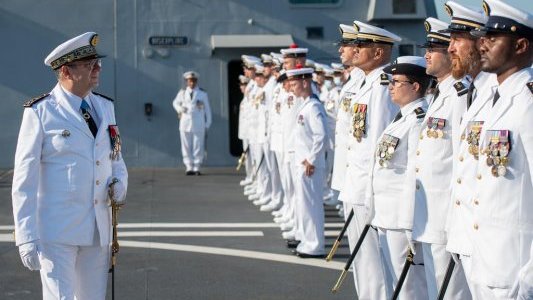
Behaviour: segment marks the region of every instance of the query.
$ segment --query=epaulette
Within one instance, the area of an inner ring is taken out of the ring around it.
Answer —
[[[114,101],[113,99],[105,95],[95,92],[92,93],[99,96],[100,96],[112,102]]]
[[[533,93],[533,82],[528,82],[527,85],[531,93]]]
[[[47,93],[39,96],[26,101],[23,105],[25,107],[30,107],[41,100],[49,96],[49,93]]]
[[[383,73],[382,73],[380,77],[381,81],[380,82],[381,85],[388,85],[389,83],[389,78],[387,74]]]
[[[425,117],[426,113],[421,107],[418,107],[414,109],[414,111],[417,117],[417,119],[421,119]]]
[[[461,96],[467,93],[468,92],[468,88],[461,82],[459,81],[454,84],[454,88],[456,89],[458,97],[459,96]]]

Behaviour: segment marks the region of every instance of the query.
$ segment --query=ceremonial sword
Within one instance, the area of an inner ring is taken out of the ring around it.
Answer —
[[[392,298],[392,300],[396,300],[398,297],[402,287],[405,280],[410,267],[413,263],[414,257],[414,255],[410,247],[408,247],[408,251],[405,263],[399,279],[394,291]]]
[[[356,244],[354,249],[345,265],[344,269],[343,270],[336,283],[332,289],[332,293],[336,293],[340,288],[356,255],[359,250],[364,239],[370,227],[370,224],[366,224]]]
[[[441,288],[440,288],[437,300],[443,300],[448,286],[455,266],[455,261],[453,257],[454,254],[452,252],[450,259]]]
[[[331,260],[336,252],[347,229],[354,215],[354,211],[353,208],[352,208],[343,227],[333,245],[331,249],[326,258],[326,261],[331,261]]]
[[[112,212],[112,232],[113,236],[111,248],[111,265],[109,271],[111,274],[111,296],[112,300],[116,299],[115,298],[115,275],[116,255],[119,251],[119,246],[117,233],[118,219],[118,212],[121,205],[117,203],[114,199],[114,184],[118,183],[118,178],[113,178],[112,182],[110,183],[109,188],[108,196],[110,200]]]
[[[253,176],[252,177],[252,181],[255,181],[256,177],[257,177],[259,170],[264,160],[265,155],[264,152],[259,163],[257,167]]]

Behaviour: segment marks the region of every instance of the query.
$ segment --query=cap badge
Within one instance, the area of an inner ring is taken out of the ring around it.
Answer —
[[[486,1],[483,1],[482,5],[485,15],[488,16],[490,15],[490,8]]]
[[[431,32],[431,24],[427,21],[424,22],[424,23],[426,31],[427,32]]]
[[[449,5],[445,4],[444,7],[449,16],[452,17],[453,15],[453,11]]]
[[[90,42],[90,43],[93,47],[97,45],[99,41],[99,38],[97,34],[96,34],[92,36]]]

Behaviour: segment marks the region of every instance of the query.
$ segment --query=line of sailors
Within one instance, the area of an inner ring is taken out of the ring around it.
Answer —
[[[309,61],[306,48],[293,47],[259,57],[242,55],[245,76],[240,77],[244,97],[240,106],[239,136],[247,153],[244,192],[263,211],[271,211],[283,231],[282,235],[301,257],[322,257],[325,253],[323,204],[334,204],[339,200],[345,215],[353,211],[354,216],[347,229],[349,244],[352,251],[366,224],[372,225],[353,263],[353,272],[358,299],[390,299],[399,280],[407,255],[412,251],[414,260],[399,295],[399,299],[436,299],[450,261],[456,262],[444,299],[533,299],[533,125],[533,15],[524,9],[514,7],[501,0],[485,0],[479,9],[449,0],[444,7],[451,17],[451,24],[430,17],[424,22],[427,35],[425,57],[401,56],[391,63],[392,46],[402,39],[388,30],[357,21],[352,26],[340,24],[339,52],[342,65],[327,66]]]

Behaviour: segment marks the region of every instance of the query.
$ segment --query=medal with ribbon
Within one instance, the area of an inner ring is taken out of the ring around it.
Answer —
[[[484,151],[487,156],[486,162],[487,166],[491,167],[491,171],[492,175],[496,177],[505,176],[507,172],[507,166],[509,162],[509,158],[508,156],[511,149],[510,136],[509,130],[487,130],[488,144]]]
[[[359,143],[361,140],[363,136],[366,132],[366,114],[367,106],[368,105],[364,104],[355,103],[353,107],[352,123],[353,127],[353,135]]]
[[[378,145],[376,152],[376,156],[378,160],[380,166],[387,168],[390,160],[391,160],[399,142],[399,138],[393,136],[388,134],[384,134],[381,140]]]
[[[443,138],[444,136],[444,132],[443,130],[445,126],[446,122],[446,120],[444,119],[429,117],[427,121],[427,128],[426,133],[427,137],[434,138]]]
[[[281,108],[281,103],[276,101],[275,104],[275,110],[277,114],[280,114]]]
[[[291,106],[292,108],[293,103],[294,99],[293,101],[293,97],[292,95],[288,97],[287,100],[287,104],[290,110]]]
[[[471,155],[473,155],[476,160],[478,159],[479,155],[479,141],[480,135],[484,121],[470,121],[467,126],[467,134],[466,138],[467,142],[469,145],[468,150]]]
[[[110,138],[111,148],[111,152],[110,156],[111,160],[118,160],[120,156],[121,148],[121,142],[119,130],[117,125],[109,125],[108,128]]]
[[[342,100],[342,107],[345,112],[349,112],[351,101],[351,93],[346,93],[346,95]]]
[[[299,115],[298,118],[297,122],[299,122],[297,123],[303,126],[304,124],[304,119],[303,115]]]

